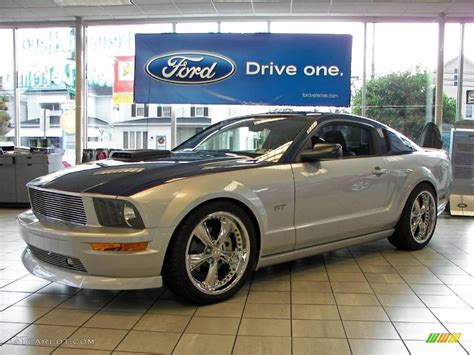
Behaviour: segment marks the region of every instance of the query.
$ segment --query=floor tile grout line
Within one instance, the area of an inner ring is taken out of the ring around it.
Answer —
[[[182,338],[185,333],[185,332],[195,315],[199,307],[200,306],[196,306],[196,308],[193,312],[185,326],[180,334],[179,338],[178,339],[172,349],[171,354],[173,354]],[[157,301],[158,303],[158,300]]]
[[[166,292],[166,288],[164,286],[160,292],[160,293],[154,301],[155,302],[151,302],[150,306],[148,307],[136,321],[126,332],[122,338],[115,346],[111,352],[112,353],[116,351],[116,350],[133,329],[148,312],[160,299],[165,293]]]
[[[119,296],[123,291],[121,291],[110,298],[110,300],[106,302],[100,307],[88,318],[82,323],[78,325],[76,330],[65,339],[69,339],[75,334],[91,319],[98,313]],[[62,344],[60,344],[50,353],[52,354],[61,347]],[[73,308],[73,310],[89,310],[91,309],[83,308]],[[78,295],[76,293],[74,296]],[[81,291],[83,290],[82,288]],[[75,348],[70,348],[73,349]]]
[[[334,299],[336,308],[338,312],[338,313],[345,336],[345,339],[349,348],[350,353],[353,354],[352,346],[351,345],[349,341],[348,335],[340,311],[339,306],[336,299],[333,287],[330,281],[329,281],[329,285],[331,289],[331,293]],[[329,276],[326,260],[324,257],[324,254],[322,254],[323,265],[329,280]]]
[[[241,324],[244,317],[244,315],[248,300],[251,290],[252,285],[254,281],[255,271],[253,271],[252,276],[249,282],[249,285],[247,293],[241,315],[239,321],[239,322],[234,339],[234,341],[231,350],[231,354],[233,354],[235,350],[235,346],[236,346],[239,334]]]
[[[70,297],[64,300],[64,301],[57,304],[48,311],[37,318],[30,323],[28,323],[28,326],[24,328],[13,336],[11,337],[4,343],[2,345],[7,343],[9,341],[14,338],[23,331],[28,328],[32,325],[35,324],[36,321],[50,313],[60,305],[68,300],[74,296],[75,295],[70,295]],[[52,284],[52,282],[50,282],[50,283],[40,288],[30,295],[16,302],[9,307],[7,309],[19,302],[33,295],[37,294],[37,292],[46,287]],[[36,307],[39,308],[48,308],[46,307]],[[24,306],[27,307],[29,306]]]
[[[465,303],[469,306],[460,295],[447,284],[443,281],[444,280],[439,279],[438,275],[431,271],[431,267],[425,264],[424,264],[422,260],[418,258],[416,254],[413,256],[424,265],[423,266],[427,267],[440,281],[440,282],[451,290],[457,296]],[[462,271],[466,272],[468,276],[473,277],[470,273],[466,271],[461,267],[449,259],[448,259],[443,255],[441,254],[436,250],[430,247],[430,249],[434,250],[435,252],[452,263],[457,267],[461,269]]]
[[[429,311],[438,322],[450,333],[449,329],[446,327],[444,323],[440,321],[440,320],[432,310],[430,306],[429,308],[426,304],[419,296],[408,282],[406,282],[407,285],[416,296],[423,304]],[[389,263],[393,266],[399,275],[400,276],[405,280],[402,275],[394,265],[387,259],[383,253],[382,254],[388,263]],[[469,354],[469,350],[468,352],[459,342],[458,345],[468,354]],[[417,257],[412,255],[412,253],[409,254],[413,256],[414,257],[419,261]],[[407,346],[404,339],[401,340],[404,342],[405,346]],[[385,310],[386,306],[382,306],[385,312]],[[445,285],[443,281],[439,280],[441,281],[443,285]],[[393,323],[390,317],[389,318],[393,325]],[[420,261],[423,265],[423,266],[427,266],[424,264]],[[395,328],[398,334],[398,331],[394,325]]]
[[[395,325],[386,310],[379,298],[378,295],[373,288],[371,284],[364,273],[363,273],[366,280],[366,281],[373,292],[373,293],[377,299],[380,304],[380,306],[383,310],[389,320],[390,323],[396,332],[406,349],[409,355],[411,352]],[[351,255],[353,255],[354,259],[360,269],[360,264],[358,260],[354,255],[351,249],[352,248],[348,248]],[[385,257],[382,252],[381,253],[385,260],[390,263]]]

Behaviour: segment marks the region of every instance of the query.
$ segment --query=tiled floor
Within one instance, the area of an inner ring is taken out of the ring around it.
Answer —
[[[192,354],[380,354],[465,354],[474,351],[474,258],[474,219],[442,217],[439,221],[435,236],[429,248],[416,252],[398,252],[385,240],[321,255],[311,258],[258,271],[251,282],[234,298],[221,304],[199,307],[181,303],[165,289],[120,292],[79,290],[43,281],[28,274],[18,259],[23,246],[14,219],[19,210],[0,210],[0,345],[0,354],[96,354],[157,353]],[[462,333],[459,343],[425,343],[429,333]]]

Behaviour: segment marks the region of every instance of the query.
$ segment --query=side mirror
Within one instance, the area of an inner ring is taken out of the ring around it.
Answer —
[[[301,161],[308,162],[312,162],[321,160],[326,159],[339,159],[343,157],[342,151],[342,147],[340,144],[320,143],[314,145],[312,150],[308,150],[304,151],[300,154]]]

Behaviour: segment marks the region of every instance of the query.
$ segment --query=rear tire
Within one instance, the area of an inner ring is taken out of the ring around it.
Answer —
[[[437,210],[436,195],[434,189],[428,183],[421,183],[413,190],[408,199],[404,208],[400,219],[392,236],[388,238],[391,244],[400,249],[407,250],[418,250],[424,248],[430,241],[433,235],[436,226],[437,218]]]
[[[191,212],[184,220],[175,232],[170,243],[165,261],[163,277],[165,284],[176,294],[195,304],[206,304],[220,302],[230,298],[239,291],[255,268],[257,253],[256,233],[252,222],[246,212],[238,205],[225,201],[214,201],[204,205]]]

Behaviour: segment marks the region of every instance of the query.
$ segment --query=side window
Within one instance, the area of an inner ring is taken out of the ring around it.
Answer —
[[[407,138],[401,135],[389,130],[384,130],[385,135],[387,143],[388,153],[393,155],[402,154],[408,154],[413,152],[417,150],[416,145]]]
[[[335,125],[324,126],[318,133],[320,138],[321,138],[328,143],[336,143],[342,145],[343,157],[359,157],[375,155],[376,151],[373,146],[372,132],[370,128],[355,124],[339,124]]]

